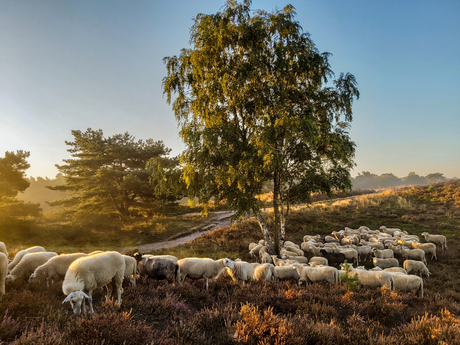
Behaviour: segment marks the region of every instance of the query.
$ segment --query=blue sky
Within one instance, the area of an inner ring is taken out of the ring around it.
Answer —
[[[139,139],[161,140],[177,155],[184,149],[172,111],[162,94],[161,83],[166,71],[162,57],[180,54],[180,49],[188,47],[190,28],[197,13],[211,14],[220,10],[225,1],[189,0],[152,1],[80,0],[0,0],[0,157],[6,151],[26,150],[31,152],[29,176],[53,177],[58,173],[54,165],[69,157],[65,141],[73,141],[71,130],[102,129],[107,136],[127,132]],[[353,177],[365,170],[377,174],[392,173],[401,178],[413,171],[422,176],[439,171],[448,177],[460,177],[460,19],[460,1],[369,0],[290,0],[252,1],[252,8],[270,11],[291,4],[297,9],[296,19],[313,40],[320,51],[332,53],[331,64],[334,73],[349,72],[355,75],[361,95],[354,105],[354,117],[350,134],[357,146]]]

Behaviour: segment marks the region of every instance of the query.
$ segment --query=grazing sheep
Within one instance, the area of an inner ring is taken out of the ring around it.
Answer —
[[[393,258],[384,258],[386,259],[378,258],[373,258],[373,262],[374,266],[384,269],[392,267],[397,267],[399,266],[399,262],[397,259]]]
[[[311,242],[302,242],[301,244],[301,248],[304,252],[305,257],[320,256],[320,249],[322,249],[318,247]]]
[[[296,252],[289,250],[282,248],[284,249],[280,249],[280,256],[284,255],[291,256],[298,256],[298,254]]]
[[[374,242],[362,240],[360,242],[361,245],[367,245],[373,248],[379,249],[380,250],[384,250],[385,248],[383,244],[383,243],[378,242]]]
[[[355,249],[358,253],[359,261],[362,262],[366,261],[371,260],[372,256],[372,247],[367,245],[350,245],[351,248]]]
[[[41,283],[46,282],[49,288],[49,282],[55,280],[64,279],[66,273],[68,268],[72,262],[79,258],[84,256],[88,256],[88,254],[80,253],[73,253],[71,254],[63,254],[53,257],[43,264],[37,267],[34,272],[30,275],[29,280],[30,283],[38,282]]]
[[[265,247],[265,246],[261,244],[257,244],[256,246],[249,250],[249,255],[257,260],[258,260],[259,256],[259,252],[261,248]]]
[[[10,271],[20,262],[24,255],[28,254],[29,253],[42,252],[46,252],[46,249],[43,247],[39,246],[35,246],[20,251],[16,254],[12,261],[8,264],[8,270]]]
[[[234,268],[234,264],[231,260],[227,258],[223,259],[215,260],[208,258],[183,258],[185,259],[178,260],[178,262],[180,273],[180,285],[184,282],[186,277],[193,279],[205,279],[205,287],[208,291],[208,280],[216,277],[221,272],[224,267]]]
[[[330,253],[325,250],[326,249],[321,249],[320,252],[321,256],[325,257],[327,259],[330,266],[334,266],[338,265],[342,263],[346,260],[345,255],[342,253]]]
[[[396,273],[407,274],[407,272],[404,268],[400,267],[392,267],[384,269],[384,271],[392,273]]]
[[[284,249],[288,251],[290,251],[296,253],[295,255],[300,256],[304,256],[304,251],[299,248],[298,248],[294,246],[287,246],[285,245]]]
[[[43,264],[53,257],[57,256],[58,254],[54,252],[32,252],[24,255],[21,260],[11,271],[6,277],[6,284],[11,284],[15,282],[20,285],[21,284],[28,281],[30,275],[34,272],[36,268]]]
[[[122,286],[126,264],[124,258],[120,253],[113,251],[82,257],[72,262],[67,270],[62,287],[64,294],[68,296],[63,300],[63,304],[70,301],[75,315],[85,314],[85,298],[88,299],[91,314],[94,314],[92,302],[92,294],[93,290],[103,286],[107,288],[106,303],[110,300],[114,284],[117,291],[117,302],[120,307],[121,303],[121,295],[123,291]]]
[[[349,262],[354,262],[356,266],[357,265],[359,264],[359,256],[358,251],[352,248],[336,247],[337,248],[333,248],[333,252],[336,253],[342,253],[345,255],[345,259]]]
[[[413,242],[412,245],[414,249],[421,249],[426,252],[425,253],[427,256],[427,254],[431,254],[431,259],[436,259],[437,261],[436,249],[436,245],[433,243],[423,243]]]
[[[254,267],[254,271],[253,280],[256,282],[267,282],[271,280],[272,278],[276,280],[277,278],[276,274],[275,267],[274,265],[268,263],[262,264],[257,264],[257,263],[253,265]]]
[[[394,254],[393,250],[389,249],[386,249],[380,250],[376,248],[375,247],[372,251],[375,258],[387,259],[388,258],[394,258]]]
[[[296,281],[298,281],[300,277],[297,271],[298,270],[292,270],[293,266],[275,266],[275,269],[278,280],[288,280],[293,279]]]
[[[126,255],[122,255],[125,261],[125,268],[124,279],[125,279],[129,280],[132,286],[136,286],[137,268],[137,261],[134,257]]]
[[[314,282],[325,281],[331,284],[338,283],[339,279],[339,272],[336,268],[328,266],[315,267],[297,265],[293,265],[292,269],[296,270],[299,276],[298,282],[300,286],[303,283],[307,284],[310,282]]]
[[[405,260],[409,259],[412,260],[416,260],[421,261],[426,265],[427,263],[425,255],[425,252],[421,249],[406,249],[404,248],[400,245],[398,245],[396,251]]]
[[[265,247],[260,248],[259,253],[260,263],[268,263],[273,264],[273,262],[271,256],[267,251],[267,247],[263,246]]]
[[[308,259],[304,256],[292,256],[284,254],[281,256],[283,260],[288,260],[295,261],[300,263],[307,264],[308,263]]]
[[[407,272],[407,274],[413,273],[417,274],[418,273],[421,277],[423,274],[429,277],[431,273],[429,271],[427,267],[423,262],[415,260],[405,260],[403,263],[403,267]]]
[[[408,275],[400,273],[392,273],[395,285],[395,291],[411,292],[419,296],[419,297],[423,297],[423,282],[422,278],[415,275]]]
[[[2,299],[2,297],[5,293],[5,279],[7,275],[8,271],[8,257],[2,252],[0,252],[0,302]]]
[[[328,266],[328,261],[325,257],[317,256],[313,256],[309,261],[309,263],[314,263],[316,265],[321,265]]]
[[[8,252],[6,246],[3,242],[0,242],[0,253],[4,253],[8,259]]]
[[[427,232],[423,232],[421,235],[424,237],[427,242],[437,245],[441,246],[442,251],[443,250],[445,249],[447,250],[448,249],[447,244],[447,238],[443,235],[438,235],[430,234]]]
[[[389,234],[392,236],[394,236],[394,234],[396,231],[400,232],[402,231],[398,228],[386,228],[386,226],[381,226],[379,229],[384,232],[384,233]]]
[[[316,241],[314,242],[319,242],[321,241],[321,237],[318,233],[317,235],[305,235],[303,238],[303,242],[307,242],[311,240]]]
[[[362,286],[366,286],[372,288],[380,288],[386,285],[391,291],[394,291],[394,279],[391,273],[383,271],[368,271],[364,269],[355,269],[349,265],[351,277],[356,274],[359,281]]]
[[[270,256],[272,257],[273,264],[276,266],[282,266],[287,262],[284,260],[279,258],[275,255]]]
[[[177,258],[173,256],[163,255],[155,256],[157,255],[150,255],[135,253],[133,256],[137,263],[137,272],[142,276],[146,276],[151,279],[160,280],[166,279],[168,280],[172,278],[172,282],[178,284],[180,280],[179,270],[179,266],[177,262]]]

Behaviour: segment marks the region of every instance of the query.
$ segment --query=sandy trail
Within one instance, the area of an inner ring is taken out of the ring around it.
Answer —
[[[219,211],[211,213],[219,215],[217,218],[205,221],[203,223],[201,230],[186,236],[164,241],[148,244],[141,245],[137,246],[138,251],[142,253],[146,253],[151,252],[155,250],[161,249],[170,248],[189,242],[199,237],[216,229],[222,228],[231,225],[230,217],[235,213],[232,211]],[[131,249],[126,249],[122,251],[125,252],[129,251]],[[189,232],[192,229],[188,229],[183,232]]]

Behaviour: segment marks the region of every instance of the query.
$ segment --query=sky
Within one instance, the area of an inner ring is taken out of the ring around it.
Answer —
[[[25,150],[30,152],[28,176],[53,178],[58,172],[55,165],[70,157],[65,141],[73,141],[71,130],[102,129],[105,136],[128,132],[137,139],[162,140],[175,156],[184,149],[173,112],[162,92],[162,79],[167,75],[163,57],[179,55],[182,48],[189,48],[190,30],[197,13],[212,14],[222,10],[225,1],[205,0],[97,0],[0,0],[0,158],[7,151]],[[460,19],[460,1],[456,0],[349,0],[253,0],[251,8],[271,11],[292,4],[297,11],[296,19],[305,32],[309,33],[319,51],[331,53],[330,64],[337,76],[342,72],[355,74],[361,98],[354,103],[350,137],[357,144],[353,177],[366,170],[375,174],[391,173],[403,178],[413,171],[421,176],[438,172],[449,178],[460,177]]]

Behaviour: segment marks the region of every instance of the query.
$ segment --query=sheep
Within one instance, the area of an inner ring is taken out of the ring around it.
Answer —
[[[304,252],[305,257],[320,256],[320,248],[312,244],[312,242],[302,242],[301,244],[301,248]]]
[[[392,273],[396,273],[407,274],[407,273],[406,269],[405,269],[401,267],[392,267],[384,269],[384,271]]]
[[[8,259],[8,252],[6,246],[3,242],[0,242],[0,253],[4,253]]]
[[[16,254],[12,261],[8,264],[8,270],[10,271],[20,262],[24,255],[28,254],[29,253],[42,252],[46,252],[46,249],[43,247],[39,246],[35,246],[20,251]]]
[[[121,295],[123,291],[122,285],[126,266],[125,260],[120,253],[113,251],[109,251],[89,256],[80,257],[71,263],[66,273],[62,287],[63,292],[67,296],[62,303],[70,302],[73,309],[74,315],[86,314],[85,303],[85,298],[88,299],[91,314],[94,314],[92,299],[92,293],[94,289],[105,286],[107,290],[106,298],[106,302],[109,302],[114,284],[117,292],[117,305],[121,306]]]
[[[409,275],[398,273],[389,273],[393,276],[395,287],[395,291],[400,291],[411,292],[417,295],[422,298],[423,296],[423,282],[422,278],[415,275]]]
[[[350,248],[336,247],[338,248],[334,248],[333,251],[335,253],[342,253],[345,255],[345,259],[349,262],[354,262],[357,266],[359,263],[359,257],[358,253],[355,249],[351,248]]]
[[[8,257],[2,252],[0,252],[0,301],[2,300],[2,296],[5,294],[5,281],[8,271]]]
[[[403,268],[407,271],[407,275],[413,272],[416,274],[418,273],[421,277],[424,273],[428,278],[431,274],[427,267],[423,262],[415,260],[405,260],[403,263]]]
[[[122,255],[125,261],[125,268],[124,279],[125,279],[129,280],[132,286],[136,286],[137,268],[137,261],[134,257],[126,255]]]
[[[316,257],[312,257],[309,261],[309,263],[314,263],[316,265],[321,265],[328,266],[328,261],[325,257],[315,256]]]
[[[404,260],[410,259],[411,260],[416,260],[421,261],[426,265],[427,263],[425,255],[425,252],[421,249],[406,249],[399,245],[396,250],[401,256]]]
[[[53,257],[57,256],[58,254],[54,252],[35,252],[31,253],[28,253],[23,256],[21,260],[11,271],[6,277],[5,284],[11,284],[15,282],[20,285],[24,282],[28,282],[29,277],[35,270],[39,266],[43,264]]]
[[[300,249],[300,246],[297,244],[291,241],[285,241],[284,244],[285,247],[293,247],[299,249]]]
[[[388,258],[394,258],[394,254],[393,250],[389,249],[385,249],[381,250],[374,248],[372,251],[373,254],[375,258],[387,259]]]
[[[302,256],[292,256],[284,254],[280,257],[284,260],[290,260],[305,264],[308,263],[308,259],[306,257]]]
[[[254,267],[254,271],[253,280],[256,282],[267,282],[273,278],[276,280],[276,275],[275,266],[271,264],[267,263],[263,264],[257,264],[253,265]]]
[[[447,244],[447,238],[443,235],[438,235],[430,234],[427,232],[423,232],[421,235],[424,237],[427,242],[437,245],[441,246],[442,251],[443,250],[445,249],[447,250],[448,249]]]
[[[325,257],[328,261],[329,265],[333,266],[342,263],[346,260],[345,255],[342,253],[330,253],[325,250],[326,249],[321,249],[320,252],[321,256]]]
[[[378,242],[373,242],[361,240],[360,243],[362,245],[367,245],[373,248],[375,248],[381,250],[385,249],[384,245],[382,243]]]
[[[394,279],[391,273],[383,271],[368,271],[364,269],[355,269],[349,265],[350,271],[351,276],[357,275],[358,280],[359,280],[361,285],[373,288],[378,288],[382,287],[386,285],[390,290],[390,291],[394,291]]]
[[[245,261],[236,261],[236,259],[233,263],[234,265],[233,269],[228,267],[224,268],[219,275],[224,274],[224,272],[230,276],[232,277],[233,281],[242,281],[244,286],[245,283],[254,279],[254,273],[255,269],[253,265],[252,264]]]
[[[393,267],[397,267],[399,266],[399,262],[397,259],[393,258],[373,258],[373,262],[374,266],[377,266],[383,269]]]
[[[339,272],[336,268],[328,266],[317,267],[313,267],[297,265],[293,265],[293,269],[297,271],[299,278],[298,282],[301,286],[304,281],[307,285],[310,282],[314,282],[325,281],[331,284],[336,284],[339,280]]]
[[[147,276],[147,279],[163,280],[172,277],[172,282],[178,284],[180,280],[180,272],[178,263],[177,258],[173,256],[161,255],[160,256],[140,254],[141,253],[135,253],[133,256],[137,263],[137,270],[140,276]]]
[[[265,247],[260,248],[259,253],[260,263],[273,263],[271,256],[267,251],[267,247],[263,246]]]
[[[315,242],[319,242],[321,241],[321,237],[318,233],[317,235],[305,235],[303,238],[303,242],[309,242],[307,241],[314,240]]]
[[[280,252],[281,257],[282,255],[293,256],[297,256],[299,255],[295,252],[290,250],[285,249],[281,249]]]
[[[412,245],[414,248],[415,249],[423,249],[421,250],[425,251],[425,255],[427,254],[431,254],[431,259],[436,259],[437,261],[436,249],[436,245],[433,243],[423,243],[413,242]]]
[[[234,268],[234,264],[231,260],[227,258],[223,259],[215,260],[208,258],[183,258],[185,259],[178,260],[178,262],[180,273],[180,285],[184,282],[186,277],[189,277],[191,279],[205,279],[205,285],[207,291],[209,284],[208,282],[209,278],[213,279],[221,272],[224,267]]]
[[[88,254],[82,253],[73,253],[71,254],[63,254],[53,257],[43,264],[37,267],[34,272],[30,275],[29,280],[30,283],[39,282],[39,283],[46,282],[49,288],[49,282],[56,279],[64,279],[66,273],[68,268],[72,262],[79,258],[84,256],[88,256]]]
[[[386,228],[385,226],[381,226],[379,229],[385,233],[389,234],[393,236],[395,235],[393,234],[397,231],[401,232],[402,231],[398,228]]]
[[[286,280],[295,279],[295,281],[298,281],[300,277],[297,271],[292,269],[293,266],[275,266],[275,269],[278,280]]]
[[[372,247],[367,245],[350,245],[350,249],[351,248],[355,249],[358,253],[359,261],[366,261],[371,259],[372,257]]]
[[[261,248],[265,247],[265,246],[261,244],[257,244],[256,246],[249,250],[249,255],[252,257],[256,258],[256,260],[257,260],[259,256],[259,252]]]
[[[277,257],[276,255],[272,255],[271,257],[272,257],[273,264],[276,266],[282,266],[284,265],[286,261]]]
[[[290,251],[296,253],[297,256],[304,256],[304,251],[299,248],[292,246],[287,246],[285,245],[284,249],[288,251]]]

